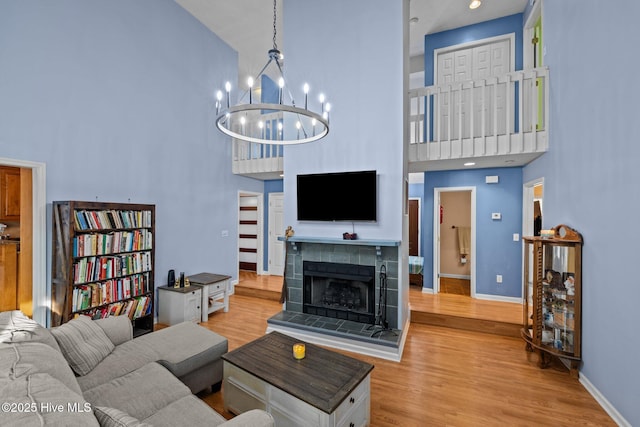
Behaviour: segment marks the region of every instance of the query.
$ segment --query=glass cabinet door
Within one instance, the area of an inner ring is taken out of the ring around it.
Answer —
[[[574,353],[575,311],[575,282],[576,278],[575,261],[575,247],[549,244],[543,246],[543,262],[544,266],[542,284],[542,323],[541,344],[552,347],[558,351],[570,353]]]

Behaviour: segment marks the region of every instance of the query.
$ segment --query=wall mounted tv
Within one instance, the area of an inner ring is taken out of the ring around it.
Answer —
[[[376,170],[349,172],[297,175],[297,212],[299,221],[330,221],[373,222],[377,221],[377,181]]]

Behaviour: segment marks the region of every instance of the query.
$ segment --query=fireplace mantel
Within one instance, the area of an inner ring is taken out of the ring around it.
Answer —
[[[292,243],[318,243],[331,244],[354,245],[366,246],[385,247],[396,247],[400,245],[401,241],[389,240],[367,239],[346,240],[337,238],[315,237],[293,236],[286,240]],[[279,240],[285,240],[284,238],[279,238]]]

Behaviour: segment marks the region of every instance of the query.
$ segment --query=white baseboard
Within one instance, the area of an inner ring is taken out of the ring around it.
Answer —
[[[495,295],[485,294],[477,294],[476,292],[475,298],[478,299],[495,301],[502,302],[506,302],[513,303],[522,304],[522,298],[518,297],[512,297]]]
[[[235,294],[235,287],[239,282],[239,280],[237,279],[230,281],[230,285],[229,294],[231,295]]]
[[[450,274],[446,274],[440,273],[440,277],[443,278],[452,278],[457,279],[470,280],[471,278],[471,276],[470,275]]]
[[[616,409],[588,379],[584,374],[580,373],[579,377],[579,381],[601,406],[607,413],[619,426],[624,427],[632,427],[631,423],[628,422]]]
[[[422,291],[422,293],[429,294],[434,294],[434,292],[433,288],[424,288],[423,286]]]

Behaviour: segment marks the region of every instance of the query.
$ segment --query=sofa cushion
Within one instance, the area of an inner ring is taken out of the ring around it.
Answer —
[[[113,351],[114,345],[103,330],[90,319],[84,316],[80,316],[70,321],[51,330],[65,358],[73,370],[79,375],[86,375],[107,356]]]
[[[0,312],[0,342],[10,343],[11,342],[40,342],[50,346],[55,350],[60,351],[59,346],[49,330],[40,325],[36,322],[28,317],[18,310]]]
[[[184,322],[137,338],[136,341],[155,350],[160,355],[158,362],[171,371],[175,376],[180,377],[220,358],[228,349],[228,342],[226,338],[192,322]]]
[[[137,338],[119,345],[90,372],[84,376],[77,377],[77,380],[83,392],[122,376],[134,371],[149,363],[157,361],[159,357],[156,351],[140,343]]]
[[[126,316],[112,316],[106,318],[94,320],[95,324],[101,327],[105,333],[115,346],[117,346],[133,338],[133,328],[131,320]]]
[[[23,377],[37,373],[46,373],[62,382],[64,385],[77,394],[82,394],[75,376],[64,358],[60,352],[55,350],[46,344],[35,342],[26,342],[19,344],[0,344],[0,377],[12,379]]]
[[[193,426],[204,425],[203,420],[206,420],[206,426],[217,426],[225,422],[226,420],[201,400],[193,395],[189,395],[175,401],[154,413],[143,421],[157,427],[172,427],[181,425],[186,426]]]
[[[15,411],[0,411],[0,426],[14,426],[18,427],[47,425],[58,426],[99,426],[90,406],[81,396],[69,389],[56,379],[45,373],[37,373],[14,379],[0,379],[0,400],[11,409],[15,407]]]
[[[139,420],[115,408],[103,407],[98,406],[93,408],[96,417],[101,427],[153,427],[149,424],[140,422]]]
[[[118,409],[137,419],[144,421],[154,413],[169,405],[182,397],[191,395],[190,390],[167,370],[157,363],[149,363],[134,371],[93,388],[84,392],[84,398],[94,406],[104,406]]]

